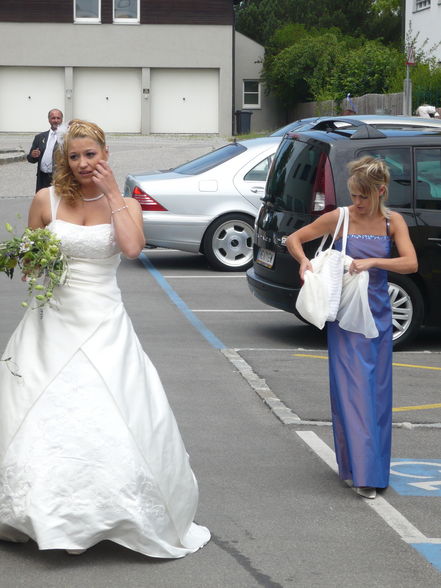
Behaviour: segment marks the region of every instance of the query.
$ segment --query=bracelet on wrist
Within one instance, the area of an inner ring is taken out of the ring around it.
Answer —
[[[111,211],[112,216],[113,215],[125,209],[128,209],[128,205],[125,205],[117,209]]]

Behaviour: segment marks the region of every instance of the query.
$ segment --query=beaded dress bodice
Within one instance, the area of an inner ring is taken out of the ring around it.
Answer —
[[[85,226],[67,222],[60,219],[54,219],[49,223],[48,228],[54,232],[60,239],[62,243],[63,252],[69,257],[96,259],[104,259],[116,254],[120,251],[115,239],[113,225],[109,224],[102,224],[89,226]]]

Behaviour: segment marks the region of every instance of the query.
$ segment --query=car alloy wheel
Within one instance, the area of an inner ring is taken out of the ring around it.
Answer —
[[[247,269],[252,265],[253,257],[253,236],[254,230],[253,226],[254,218],[238,213],[236,214],[229,214],[222,217],[213,222],[208,229],[204,238],[203,251],[212,266],[219,270],[226,271],[243,271]]]
[[[405,276],[395,274],[389,278],[388,291],[391,303],[392,311],[393,337],[394,347],[408,342],[413,339],[421,324],[424,313],[424,303],[420,292],[413,281]]]

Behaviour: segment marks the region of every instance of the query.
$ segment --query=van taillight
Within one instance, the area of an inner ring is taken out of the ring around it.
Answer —
[[[333,210],[336,206],[336,201],[333,176],[329,159],[326,153],[322,153],[319,159],[314,183],[312,192],[311,211],[312,213],[321,214]]]
[[[132,197],[136,199],[140,203],[142,211],[165,211],[168,210],[160,204],[153,198],[142,190],[137,186],[135,186],[132,192]]]

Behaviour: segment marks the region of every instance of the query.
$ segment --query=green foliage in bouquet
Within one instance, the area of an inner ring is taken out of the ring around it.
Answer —
[[[61,242],[50,230],[41,228],[35,229],[26,228],[21,237],[14,236],[10,239],[0,243],[0,271],[12,278],[17,267],[25,277],[28,287],[28,301],[23,301],[22,306],[29,307],[29,300],[35,296],[36,308],[41,307],[50,302],[53,296],[53,289],[65,283],[67,271],[67,260],[61,249]],[[13,235],[15,229],[7,222],[6,230]]]

